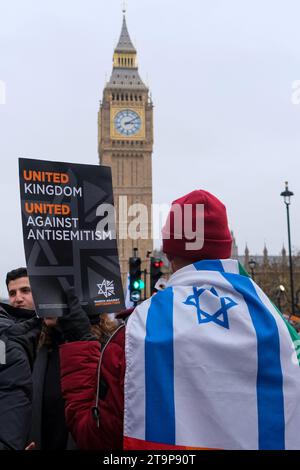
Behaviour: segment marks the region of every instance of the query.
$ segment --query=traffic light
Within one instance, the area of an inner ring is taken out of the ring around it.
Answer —
[[[162,268],[164,264],[162,260],[160,258],[156,258],[152,257],[150,261],[150,285],[151,295],[155,290],[155,286],[158,280],[162,277],[163,273],[161,272],[161,268]]]
[[[145,284],[141,277],[142,273],[141,268],[141,258],[137,257],[131,257],[129,260],[129,273],[130,279],[129,283],[130,295],[130,300],[133,302],[137,302],[141,300],[141,291],[145,288]]]

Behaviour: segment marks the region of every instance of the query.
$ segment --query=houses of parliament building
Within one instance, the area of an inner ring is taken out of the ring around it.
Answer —
[[[239,255],[237,245],[233,236],[234,243],[233,244],[232,257],[239,260],[248,272],[273,302],[283,313],[290,314],[291,310],[290,274],[289,263],[289,259],[285,247],[283,247],[281,253],[277,256],[269,255],[266,244],[261,255],[252,255],[247,245],[243,255]],[[293,270],[295,299],[295,311],[300,316],[300,253],[293,256]]]

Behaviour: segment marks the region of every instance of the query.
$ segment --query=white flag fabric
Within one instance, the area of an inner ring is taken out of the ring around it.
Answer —
[[[171,276],[164,291],[158,293],[137,307],[129,319],[126,329],[126,363],[125,386],[124,448],[148,448],[155,444],[168,448],[229,449],[300,449],[300,368],[295,348],[300,345],[298,336],[258,286],[251,280],[238,261],[232,260],[200,261],[182,268]]]

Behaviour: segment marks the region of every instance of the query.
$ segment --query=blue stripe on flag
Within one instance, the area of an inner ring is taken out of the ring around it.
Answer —
[[[257,389],[258,423],[259,445],[259,449],[264,450],[285,450],[285,422],[284,409],[283,386],[283,380],[280,357],[280,345],[278,328],[275,319],[260,299],[250,279],[246,277],[227,273],[222,274],[242,296],[247,304],[249,311],[257,337],[257,354],[258,358]]]
[[[145,345],[145,359],[146,417],[145,421],[146,425],[145,436],[146,440],[149,441],[170,444],[175,444],[175,414],[174,391],[174,369],[173,346],[173,291],[171,287],[153,296],[147,317]]]
[[[206,271],[212,271],[225,272],[222,262],[220,260],[216,259],[217,260],[205,260],[199,261],[195,263],[194,264],[195,269],[199,271],[205,270]]]

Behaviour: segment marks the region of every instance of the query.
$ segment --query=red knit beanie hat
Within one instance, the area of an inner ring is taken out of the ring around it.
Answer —
[[[196,190],[172,202],[173,203],[166,223],[162,230],[163,246],[163,250],[166,254],[195,260],[206,259],[226,259],[231,257],[232,237],[228,225],[227,215],[225,206],[214,196],[208,192],[203,190]]]

